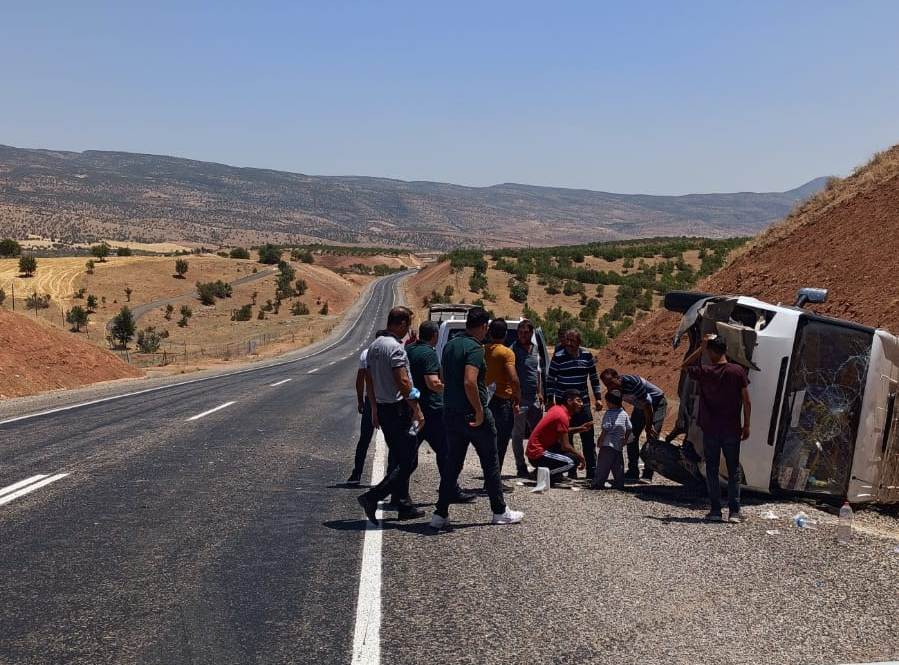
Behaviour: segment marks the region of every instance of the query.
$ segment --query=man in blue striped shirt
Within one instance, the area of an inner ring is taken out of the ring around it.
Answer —
[[[549,367],[547,380],[549,392],[559,404],[567,390],[578,390],[584,403],[582,410],[571,417],[570,427],[574,428],[590,423],[589,429],[580,432],[582,451],[585,459],[587,478],[592,478],[596,467],[595,432],[592,424],[593,418],[588,391],[588,381],[598,410],[602,409],[600,382],[596,367],[595,359],[589,351],[581,347],[581,334],[577,329],[571,329],[565,334],[563,346],[554,354]],[[576,478],[578,473],[573,468],[568,477]]]
[[[600,378],[608,390],[620,390],[624,400],[633,406],[631,417],[633,430],[627,445],[628,455],[628,468],[625,474],[625,479],[636,480],[639,475],[639,441],[641,433],[645,431],[647,441],[658,439],[667,413],[667,400],[662,390],[642,377],[634,374],[619,375],[615,369],[607,368],[602,371]],[[653,470],[644,465],[642,479],[651,480],[653,476]]]

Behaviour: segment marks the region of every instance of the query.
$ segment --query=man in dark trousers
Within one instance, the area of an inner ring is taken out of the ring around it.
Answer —
[[[721,453],[724,455],[728,478],[729,522],[742,522],[740,510],[739,457],[740,441],[749,438],[751,409],[746,371],[741,365],[727,361],[725,341],[713,334],[704,336],[700,346],[686,358],[682,366],[691,378],[697,381],[699,388],[699,426],[703,433],[703,450],[707,483],[711,506],[707,519],[711,521],[722,521],[719,469]],[[703,354],[708,356],[710,363],[703,363]]]
[[[520,385],[516,368],[516,360],[514,352],[504,344],[509,327],[504,319],[498,318],[490,322],[488,330],[488,339],[484,346],[486,367],[485,384],[495,386],[495,391],[487,406],[492,414],[497,432],[497,446],[499,465],[501,473],[509,441],[513,432],[515,416],[519,413],[521,397]],[[511,486],[503,484],[503,491],[509,493],[514,490]]]
[[[479,457],[491,506],[493,524],[513,524],[522,521],[523,513],[511,510],[506,505],[502,488],[496,442],[496,429],[488,407],[487,390],[484,381],[486,368],[482,343],[487,333],[489,317],[484,308],[474,307],[467,314],[466,331],[447,342],[442,355],[442,366],[444,386],[444,418],[447,429],[449,456],[446,473],[441,478],[438,501],[430,525],[437,530],[449,527],[448,509],[455,493],[458,477],[463,467],[469,444],[473,445]]]
[[[537,346],[532,340],[534,324],[526,318],[519,322],[516,341],[512,344],[511,349],[515,356],[515,362],[521,393],[521,400],[518,413],[514,417],[511,445],[516,463],[516,470],[518,477],[527,478],[529,473],[525,455],[523,442],[541,420],[544,402],[541,360]]]
[[[583,402],[582,410],[571,418],[571,426],[579,429],[580,433],[582,452],[586,463],[587,477],[592,479],[595,471],[596,458],[595,445],[595,434],[588,387],[589,382],[597,412],[602,409],[600,382],[596,368],[595,358],[588,350],[581,347],[581,335],[577,329],[568,330],[564,337],[564,346],[553,355],[548,372],[548,384],[559,405],[564,401],[564,395],[567,390],[578,390]],[[569,473],[569,477],[576,478],[578,473],[573,468]],[[590,424],[586,430],[580,427],[586,424]]]
[[[419,445],[426,440],[434,452],[441,477],[445,474],[448,454],[446,431],[443,412],[443,396],[444,386],[440,376],[440,365],[435,348],[437,343],[439,328],[439,323],[430,320],[420,323],[417,340],[406,346],[413,384],[421,393],[419,401],[425,420],[424,426],[418,435]],[[457,483],[453,503],[467,503],[475,500],[475,495],[463,492]]]
[[[639,476],[639,442],[641,433],[645,431],[647,441],[658,439],[667,414],[667,400],[662,390],[641,376],[634,374],[619,375],[615,369],[607,368],[601,372],[600,377],[607,389],[620,391],[624,401],[632,405],[633,409],[631,417],[632,433],[626,444],[628,455],[628,468],[625,474],[625,479],[636,480]],[[645,465],[642,476],[646,480],[652,480],[653,470]]]
[[[424,425],[424,417],[418,402],[419,392],[412,384],[407,354],[402,341],[411,327],[412,311],[405,307],[395,307],[389,311],[386,330],[388,334],[378,338],[368,347],[366,383],[371,402],[373,425],[382,429],[393,463],[384,478],[377,485],[357,498],[369,520],[375,524],[378,502],[392,492],[400,520],[422,516],[424,512],[413,505],[409,496],[409,484],[418,447],[417,433]]]
[[[369,446],[374,433],[374,427],[372,423],[371,405],[366,390],[366,377],[368,348],[366,347],[360,354],[355,384],[357,399],[357,410],[360,415],[360,434],[356,446],[353,470],[346,483],[355,484],[360,482]],[[382,330],[375,335],[379,337],[387,333]]]

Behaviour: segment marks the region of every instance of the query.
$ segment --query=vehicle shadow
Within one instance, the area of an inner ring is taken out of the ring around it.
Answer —
[[[682,507],[707,509],[709,501],[705,488],[700,486],[692,487],[677,485],[627,485],[627,491],[641,500]],[[779,502],[777,498],[743,489],[740,491],[740,502],[743,507],[763,505]],[[726,492],[722,490],[722,503],[726,504]]]

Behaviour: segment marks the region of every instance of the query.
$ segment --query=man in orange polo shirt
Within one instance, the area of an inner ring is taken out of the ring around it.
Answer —
[[[549,468],[551,481],[575,468],[583,469],[585,465],[584,457],[571,446],[570,435],[592,428],[592,422],[574,428],[570,427],[571,417],[583,409],[584,404],[579,391],[573,388],[563,392],[561,404],[557,404],[549,409],[531,433],[525,453],[532,466]]]
[[[521,398],[520,384],[516,368],[515,354],[505,343],[508,327],[506,321],[502,318],[491,321],[488,331],[488,341],[485,346],[485,359],[486,369],[485,382],[488,386],[495,385],[495,392],[488,405],[495,421],[497,433],[497,450],[501,476],[504,459],[513,430],[515,416],[518,411]],[[503,483],[503,492],[512,492],[512,486]]]

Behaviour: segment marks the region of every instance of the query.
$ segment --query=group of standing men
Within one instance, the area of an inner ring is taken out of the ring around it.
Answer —
[[[440,359],[437,354],[438,323],[425,320],[419,327],[417,340],[405,346],[403,340],[411,330],[412,311],[398,306],[388,313],[387,327],[361,355],[356,387],[362,429],[350,482],[359,482],[373,428],[381,427],[389,452],[386,477],[357,499],[371,522],[375,522],[379,502],[390,495],[400,520],[424,516],[409,497],[409,481],[417,466],[418,448],[426,440],[435,452],[440,476],[438,499],[430,526],[439,530],[449,526],[449,504],[472,502],[476,496],[463,492],[458,482],[469,445],[474,446],[483,472],[485,493],[489,496],[494,524],[520,523],[523,513],[509,509],[503,496],[513,490],[500,479],[503,462],[511,440],[518,477],[531,477],[529,466],[549,468],[552,483],[565,473],[574,479],[582,468],[595,489],[602,489],[611,471],[615,488],[639,479],[639,439],[644,432],[647,440],[658,438],[667,413],[667,401],[662,390],[642,377],[609,368],[597,373],[595,357],[582,346],[578,330],[562,331],[544,379],[542,359],[534,340],[534,325],[527,319],[520,320],[512,347],[505,346],[509,326],[503,319],[490,320],[486,310],[476,307],[468,311],[465,332],[447,341]],[[723,451],[729,478],[730,518],[739,521],[738,455],[740,439],[748,436],[749,408],[744,369],[727,361],[719,340],[704,339],[700,351],[686,360],[685,368],[700,385],[700,424],[708,439],[707,472],[712,508],[709,519],[721,519],[718,485],[718,458]],[[597,442],[593,412],[602,410],[601,383],[606,389],[606,405]],[[581,436],[581,453],[572,446],[575,433]],[[633,406],[630,418],[622,407],[623,401]],[[652,479],[652,469],[643,469],[643,479]],[[629,465],[624,470],[623,451],[626,445]],[[713,364],[702,364],[704,351]],[[746,427],[740,427],[741,406]]]

